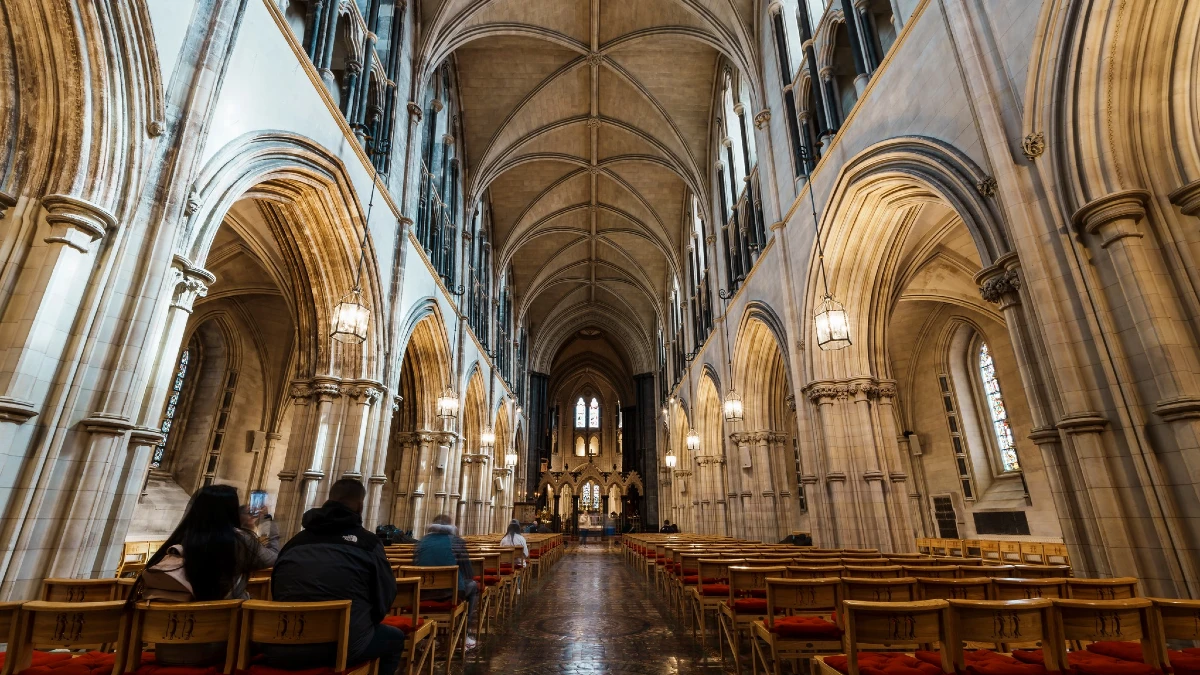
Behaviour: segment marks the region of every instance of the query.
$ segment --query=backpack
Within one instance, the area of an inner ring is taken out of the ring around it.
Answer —
[[[194,600],[192,586],[188,580],[184,568],[184,553],[181,545],[176,544],[170,547],[164,557],[157,563],[145,569],[141,575],[141,591],[140,595],[142,600],[158,600],[174,602],[190,602]]]

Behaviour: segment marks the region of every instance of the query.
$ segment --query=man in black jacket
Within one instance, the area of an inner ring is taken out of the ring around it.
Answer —
[[[348,667],[379,657],[379,675],[394,675],[402,658],[405,636],[400,629],[380,623],[389,611],[397,593],[395,580],[379,538],[362,527],[362,512],[367,491],[360,481],[342,478],[331,486],[329,498],[322,507],[309,510],[303,516],[303,530],[290,540],[279,553],[272,576],[272,599],[284,602],[304,602],[348,599],[352,601],[348,653]],[[331,662],[334,654],[330,645],[316,645],[312,647],[266,645],[263,652],[272,666],[290,669],[308,669],[320,662]]]

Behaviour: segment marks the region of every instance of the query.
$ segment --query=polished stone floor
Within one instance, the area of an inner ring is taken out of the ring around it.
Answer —
[[[582,675],[609,673],[636,675],[719,675],[720,659],[711,649],[706,655],[692,638],[691,631],[677,622],[666,606],[615,550],[609,554],[603,546],[594,545],[575,547],[542,579],[531,598],[527,598],[507,626],[485,640],[476,652],[468,656],[465,675]]]

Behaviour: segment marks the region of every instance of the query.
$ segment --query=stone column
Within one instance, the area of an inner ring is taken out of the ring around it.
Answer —
[[[305,511],[318,505],[322,482],[326,475],[326,462],[330,444],[334,402],[340,395],[340,386],[335,378],[314,378],[311,382],[295,381],[290,391],[295,407],[284,470],[278,475],[281,481],[279,503],[275,516],[282,536],[289,537],[299,530],[301,517]]]
[[[726,461],[726,470],[730,475],[730,482],[726,494],[729,506],[729,524],[732,529],[728,534],[753,540],[758,538],[760,516],[757,501],[753,497],[753,473],[749,474],[743,467],[742,456],[750,456],[752,440],[751,434],[743,433],[734,433],[729,435],[729,440],[735,449],[733,456]],[[753,471],[753,461],[750,471]]]
[[[878,387],[872,380],[861,379],[850,382],[849,387],[854,405],[847,421],[850,433],[857,437],[851,444],[859,450],[855,454],[861,467],[862,491],[859,496],[860,514],[864,516],[863,523],[866,546],[878,546],[882,552],[889,552],[891,547],[891,525],[884,493],[883,482],[885,477],[879,456],[880,452],[875,442],[875,426],[872,419],[871,400],[877,395]]]
[[[348,406],[343,424],[344,431],[337,453],[335,475],[339,478],[352,478],[364,481],[364,472],[367,456],[369,430],[372,426],[372,412],[382,393],[379,383],[368,381],[355,381],[342,384],[340,391]]]
[[[434,488],[433,483],[435,473],[432,456],[438,441],[438,435],[429,431],[416,432],[414,441],[417,445],[417,457],[411,473],[413,481],[410,488],[411,500],[411,519],[407,522],[413,531],[414,535],[419,537],[430,519],[427,513],[428,503],[427,497]]]
[[[869,79],[871,70],[867,57],[866,45],[863,40],[863,31],[859,15],[852,0],[841,0],[845,24],[847,28],[856,74],[854,84],[859,97],[863,94]]]
[[[909,498],[907,486],[908,474],[898,442],[899,432],[896,426],[897,417],[893,407],[897,391],[894,381],[881,381],[876,389],[877,403],[874,410],[873,425],[876,430],[876,440],[884,460],[883,470],[887,480],[887,504],[890,514],[893,551],[910,552],[915,550],[915,532],[909,505]]]
[[[829,506],[831,518],[829,525],[832,537],[826,546],[861,547],[860,523],[846,485],[849,466],[849,459],[841,442],[842,433],[834,404],[840,399],[844,400],[849,393],[848,387],[830,382],[818,382],[809,385],[806,392],[809,398],[817,406],[821,440],[826,460],[826,470],[825,479],[829,487]]]
[[[172,298],[166,316],[164,329],[156,353],[155,365],[149,380],[149,388],[142,404],[141,422],[144,426],[158,427],[161,423],[166,401],[173,383],[186,326],[192,312],[195,301],[206,296],[208,287],[217,280],[210,272],[195,266],[177,254],[173,259],[171,273]]]
[[[836,95],[835,86],[832,78],[833,72],[832,67],[827,66],[820,69],[819,80],[815,85],[820,87],[822,94],[821,99],[825,106],[826,119],[830,122],[821,139],[823,153],[828,150],[841,123],[840,103]]]
[[[752,434],[754,471],[757,479],[754,486],[755,498],[758,502],[757,539],[769,543],[778,543],[780,514],[776,494],[777,487],[774,478],[774,468],[771,461],[770,443],[774,435],[771,431],[759,431]]]
[[[799,515],[796,496],[793,492],[792,481],[795,474],[794,459],[787,444],[788,438],[786,434],[775,432],[768,432],[768,452],[773,476],[771,488],[776,505],[775,522],[776,541],[788,536],[795,527],[796,520]]]

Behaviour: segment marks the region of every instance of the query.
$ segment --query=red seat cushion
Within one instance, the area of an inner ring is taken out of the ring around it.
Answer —
[[[814,616],[788,616],[776,619],[770,628],[771,632],[786,638],[818,640],[836,640],[841,638],[844,631],[834,623],[823,618]]]
[[[701,587],[700,594],[706,596],[728,596],[729,592],[729,586],[726,584],[706,584]]]
[[[484,568],[484,575],[498,575],[499,571],[497,568]]]
[[[863,675],[946,675],[939,666],[935,666],[908,655],[900,653],[883,653],[862,651],[858,653],[859,672]],[[844,674],[848,674],[849,670],[847,657],[840,655],[823,658],[826,664]]]
[[[441,601],[435,600],[422,600],[419,604],[419,610],[422,612],[449,612],[455,610],[455,603],[450,600]]]
[[[964,650],[964,669],[961,675],[1049,675],[1043,665],[1022,662],[1010,656],[985,649]],[[913,655],[920,660],[940,668],[941,664],[940,655],[937,651],[918,651]]]
[[[115,662],[115,654],[93,651],[89,651],[63,659],[46,660],[40,665],[33,665],[21,671],[18,675],[108,675],[112,672]]]
[[[481,577],[477,576],[473,577],[474,581],[477,583],[481,583],[487,586],[493,586],[499,584],[501,580],[499,576],[493,575],[485,575],[481,582]]]
[[[1154,668],[1143,663],[1127,661],[1089,651],[1074,651],[1068,653],[1068,665],[1071,670],[1081,675],[1158,675],[1158,671]],[[1012,654],[1014,658],[1026,663],[1034,663],[1044,666],[1044,656],[1041,649],[1036,650],[1013,650]]]
[[[731,607],[737,612],[742,612],[756,614],[765,614],[767,611],[767,600],[764,598],[739,598],[732,601]]]
[[[686,585],[697,585],[699,582],[699,577],[695,575],[688,576],[683,576],[683,583]]]
[[[697,569],[681,569],[681,573],[686,576],[694,575],[698,575],[699,573]]]
[[[506,572],[511,572],[513,569],[513,565],[508,563],[502,563],[499,568],[502,573],[508,571]]]
[[[1140,642],[1112,641],[1103,641],[1090,644],[1086,647],[1088,651],[1123,660],[1140,663],[1144,662]],[[1183,650],[1167,650],[1170,664],[1176,675],[1200,675],[1200,649],[1194,648],[1187,648]]]
[[[73,657],[71,653],[63,652],[48,652],[35,650],[32,654],[31,661],[31,667],[43,666],[60,661],[68,660]],[[6,652],[0,652],[0,667],[2,667],[6,661]]]
[[[424,625],[424,619],[419,617],[415,626],[412,621],[412,617],[408,615],[401,616],[389,615],[382,620],[382,624],[398,628],[407,634],[410,633]]]

